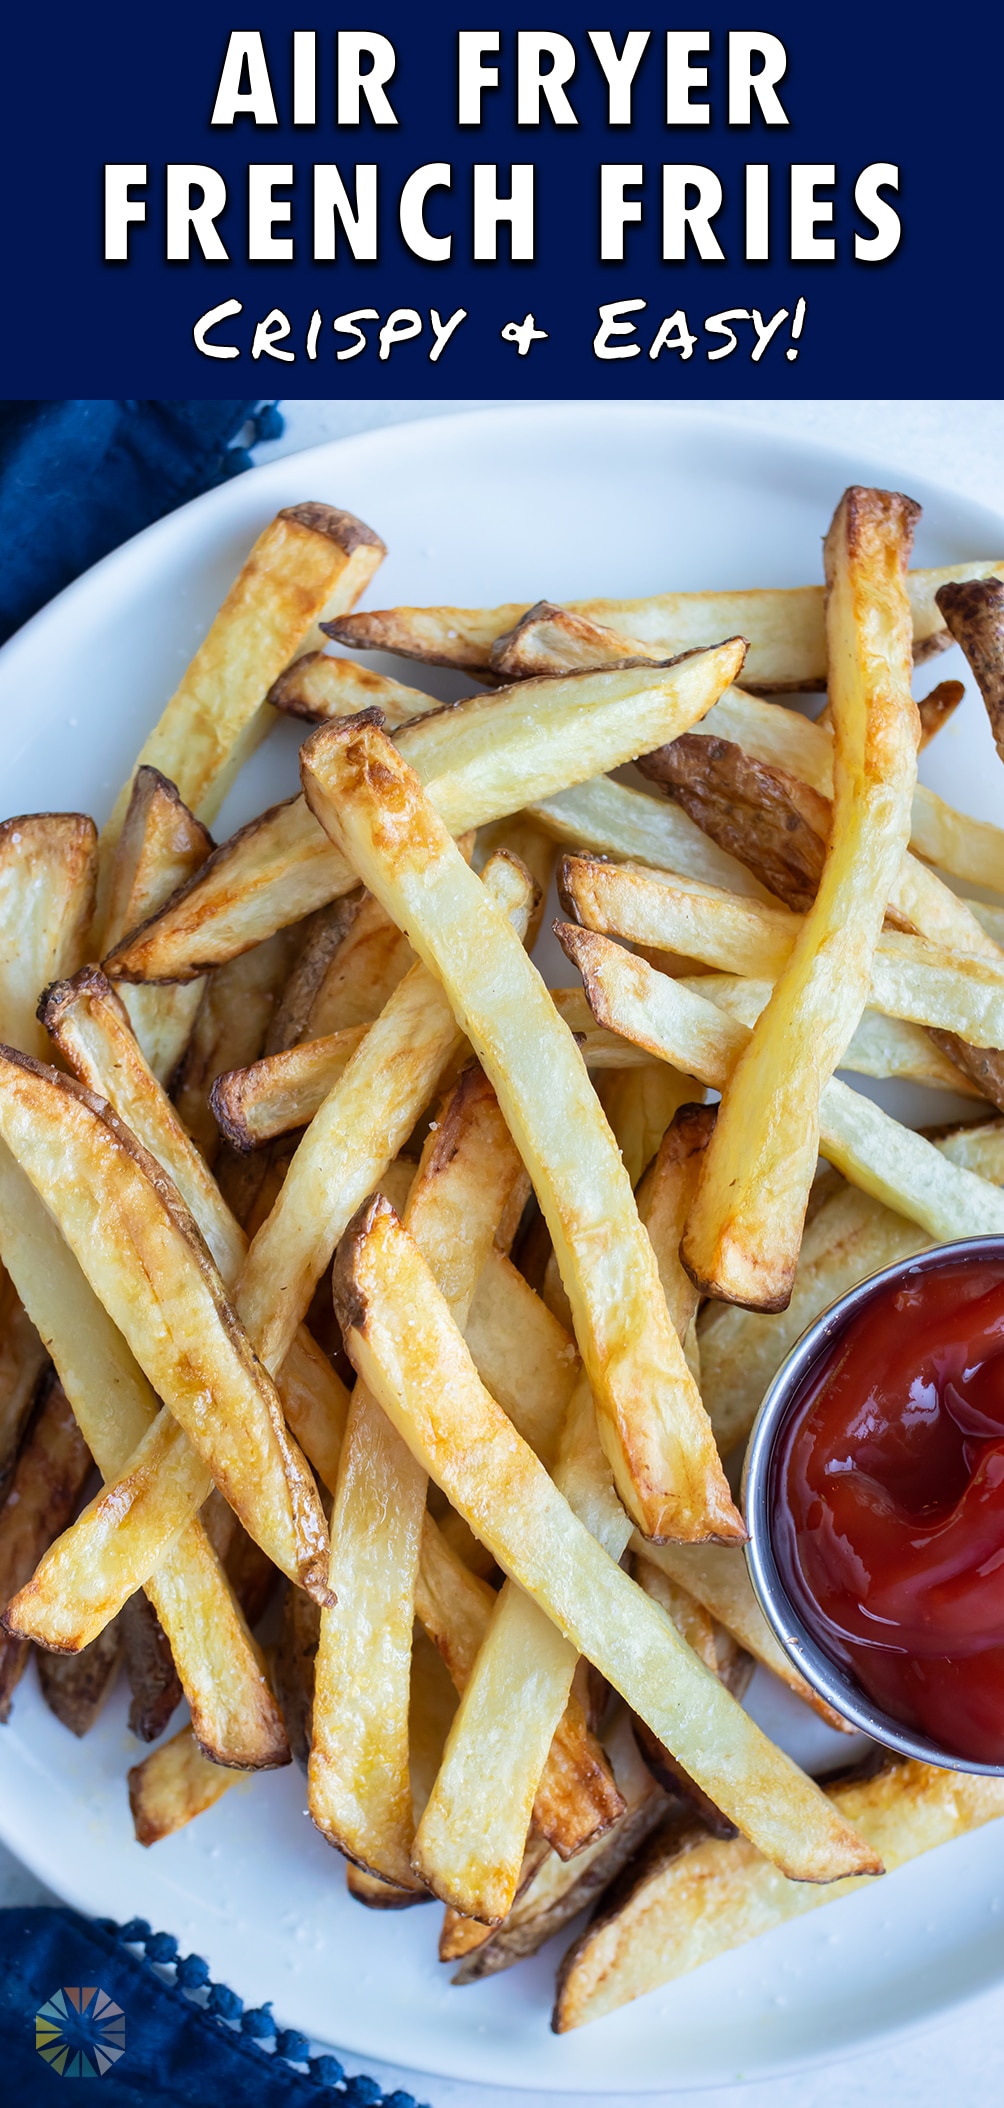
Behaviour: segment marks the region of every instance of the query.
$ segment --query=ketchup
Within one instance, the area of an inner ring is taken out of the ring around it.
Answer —
[[[947,1752],[979,1762],[1004,1765],[1004,1261],[961,1259],[908,1274],[875,1295],[809,1372],[779,1441],[773,1469],[774,1550],[783,1583],[808,1630],[890,1716],[928,1736]]]

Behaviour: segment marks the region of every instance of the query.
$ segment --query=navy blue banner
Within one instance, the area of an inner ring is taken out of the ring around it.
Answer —
[[[630,14],[552,0],[544,10],[368,5],[343,11],[174,0],[169,8],[106,0],[98,10],[17,8],[4,27],[5,316],[0,371],[5,396],[744,396],[985,395],[999,387],[997,153],[1004,14],[986,1],[927,25],[909,8],[850,0],[828,10],[773,0],[751,13],[714,2],[673,15],[644,6]]]

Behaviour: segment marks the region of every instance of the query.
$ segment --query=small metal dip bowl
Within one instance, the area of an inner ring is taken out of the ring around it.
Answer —
[[[749,1438],[742,1479],[742,1500],[749,1536],[745,1550],[750,1577],[761,1608],[780,1645],[808,1684],[850,1723],[893,1751],[951,1770],[1004,1776],[1004,1764],[982,1763],[947,1751],[882,1710],[866,1693],[851,1672],[827,1654],[807,1628],[788,1595],[774,1555],[771,1524],[780,1498],[775,1483],[779,1443],[811,1372],[852,1322],[881,1292],[963,1259],[1004,1261],[1004,1236],[988,1236],[954,1241],[922,1251],[875,1274],[849,1290],[814,1321],[787,1356],[767,1390]]]

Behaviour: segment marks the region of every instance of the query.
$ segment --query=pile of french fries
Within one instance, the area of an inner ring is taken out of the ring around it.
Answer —
[[[242,1773],[300,1762],[312,1815],[364,1907],[392,1910],[441,1899],[440,1954],[463,1984],[509,1966],[596,1906],[559,1970],[554,2029],[570,2029],[1004,1810],[1004,1784],[883,1757],[858,1778],[814,1782],[761,1732],[739,1701],[756,1662],[839,1727],[776,1644],[747,1580],[735,1474],[764,1387],[805,1325],[855,1281],[930,1242],[1004,1227],[1004,830],[962,816],[917,782],[916,755],[961,700],[957,682],[912,701],[912,665],[959,637],[999,732],[1004,708],[1004,567],[992,560],[936,572],[908,570],[916,506],[893,492],[850,489],[829,526],[825,587],[524,607],[354,610],[385,552],[369,527],[322,503],[293,506],[266,528],[136,764],[103,835],[81,814],[31,814],[0,827],[0,1710],[34,1648],[45,1700],[74,1734],[86,1733],[124,1663],[135,1735],[157,1745],[128,1775],[135,1836],[148,1846],[204,1814]],[[281,714],[305,721],[300,792],[216,846],[208,830],[238,769]],[[970,1122],[927,1136],[904,1127],[844,1077],[905,1078],[970,1100]],[[469,669],[478,691],[454,706],[344,655],[350,649]],[[532,957],[555,876],[572,984],[548,989]],[[777,697],[826,689],[816,720]]]

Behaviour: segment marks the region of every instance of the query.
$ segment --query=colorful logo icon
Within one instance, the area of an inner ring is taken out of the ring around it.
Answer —
[[[95,1986],[63,1986],[38,2010],[35,2020],[37,2052],[61,2076],[91,2078],[103,2076],[122,2055],[125,2048],[125,2018],[121,2008],[102,1988]]]

